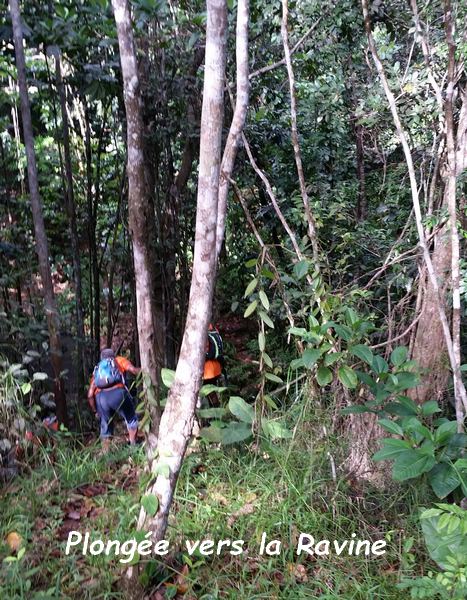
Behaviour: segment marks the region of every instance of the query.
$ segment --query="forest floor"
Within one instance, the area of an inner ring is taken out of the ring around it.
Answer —
[[[167,536],[171,549],[163,561],[152,558],[140,562],[140,578],[150,600],[173,598],[188,600],[235,599],[392,599],[407,598],[407,592],[396,587],[402,576],[417,575],[429,568],[417,523],[418,494],[424,499],[424,490],[408,492],[355,488],[343,477],[333,481],[326,452],[335,450],[335,439],[311,443],[314,413],[304,425],[302,437],[271,444],[264,440],[245,446],[217,446],[196,440],[186,458],[178,485]],[[65,557],[65,545],[69,531],[90,532],[91,539],[127,540],[133,537],[136,518],[147,479],[144,469],[144,450],[130,451],[123,438],[117,438],[111,452],[103,455],[94,438],[82,439],[59,434],[41,447],[36,447],[23,474],[0,491],[1,539],[10,541],[0,546],[0,575],[0,598],[37,600],[44,598],[77,599],[126,598],[120,581],[126,569],[115,557],[82,555],[80,545]],[[295,555],[297,540],[301,532],[312,534],[316,540],[345,540],[356,534],[359,539],[387,541],[386,554],[380,557]],[[185,541],[198,539],[244,540],[244,552],[236,557],[223,550],[219,556],[188,555]],[[259,555],[262,533],[282,542],[278,556]],[[21,544],[27,551],[17,560]]]

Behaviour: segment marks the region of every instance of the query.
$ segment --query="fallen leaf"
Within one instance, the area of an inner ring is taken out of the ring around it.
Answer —
[[[297,583],[308,583],[308,577],[306,569],[302,564],[295,565],[291,563],[288,564],[288,569],[291,575],[293,575]]]
[[[14,551],[18,551],[22,544],[23,540],[21,536],[16,532],[10,532],[7,536],[6,538],[6,542],[11,550]]]
[[[100,484],[91,484],[89,485],[84,485],[80,486],[75,490],[80,494],[88,497],[92,497],[106,493],[107,489],[107,486]]]
[[[184,565],[181,572],[177,576],[175,582],[177,586],[177,593],[181,595],[185,595],[188,590],[188,583],[186,578],[189,572],[189,570],[188,565]]]

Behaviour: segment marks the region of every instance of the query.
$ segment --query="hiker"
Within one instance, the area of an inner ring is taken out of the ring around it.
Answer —
[[[133,402],[125,383],[125,376],[127,372],[134,375],[140,374],[141,369],[134,366],[129,360],[122,356],[116,356],[112,349],[106,348],[101,351],[100,360],[94,370],[87,396],[89,404],[92,410],[100,419],[100,437],[107,447],[109,439],[113,434],[114,425],[113,420],[116,412],[125,420],[131,445],[135,445],[138,427],[138,421]]]
[[[212,385],[218,386],[220,378],[223,374],[225,378],[223,347],[222,338],[218,330],[210,323],[208,332],[208,336],[206,344],[206,358],[204,368],[203,381],[203,385],[211,384]],[[217,393],[213,392],[206,397],[211,405],[212,406],[220,405]]]

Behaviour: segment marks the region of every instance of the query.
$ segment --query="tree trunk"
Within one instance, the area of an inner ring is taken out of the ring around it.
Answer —
[[[18,0],[10,0],[10,10],[12,22],[19,90],[20,96],[23,131],[27,159],[28,181],[35,236],[36,248],[44,296],[44,305],[47,321],[49,337],[50,355],[54,376],[54,388],[57,418],[62,423],[67,423],[67,413],[64,383],[61,375],[62,371],[62,352],[60,338],[60,321],[55,299],[49,261],[48,241],[46,236],[41,199],[39,191],[32,124],[26,77],[26,70],[23,46],[23,38],[20,13]]]
[[[63,143],[66,183],[66,207],[69,224],[75,294],[76,326],[77,340],[77,356],[78,358],[76,368],[77,372],[78,390],[82,390],[85,379],[87,375],[85,366],[84,347],[84,341],[85,337],[84,328],[84,316],[82,294],[81,265],[74,193],[69,130],[66,100],[66,94],[62,78],[60,55],[58,48],[55,47],[54,53],[56,72],[56,83],[60,101],[62,121]]]
[[[236,42],[236,77],[237,83],[235,108],[222,159],[218,201],[218,218],[216,238],[216,256],[218,262],[224,241],[227,201],[229,185],[229,179],[231,178],[248,108],[249,92],[248,38],[249,8],[249,0],[238,0],[237,11]]]
[[[200,155],[194,256],[193,269],[187,320],[175,376],[161,421],[157,458],[152,466],[153,474],[162,466],[168,469],[168,476],[161,474],[149,485],[148,492],[157,496],[159,500],[159,507],[155,517],[149,517],[142,507],[138,527],[151,531],[153,541],[162,539],[166,530],[168,515],[181,465],[192,429],[196,401],[201,383],[206,335],[211,312],[216,266],[216,241],[217,209],[221,155],[221,144],[227,24],[227,9],[226,0],[207,0],[207,22],[205,72],[200,141]]]
[[[417,325],[414,344],[411,358],[417,361],[423,372],[422,379],[420,385],[413,389],[408,391],[408,395],[416,402],[423,403],[432,399],[441,402],[446,395],[447,384],[449,376],[449,360],[441,322],[439,318],[437,293],[428,277],[424,281],[420,283],[423,287],[422,313]],[[449,288],[451,253],[448,227],[444,226],[435,237],[432,258],[433,267],[439,287],[440,297],[444,299]]]
[[[153,393],[158,390],[158,373],[161,366],[160,348],[157,344],[158,339],[155,320],[156,311],[154,295],[155,283],[154,271],[155,259],[153,249],[155,230],[155,217],[152,199],[145,167],[144,138],[144,129],[139,79],[130,13],[127,0],[111,0],[116,22],[124,89],[124,97],[126,113],[128,165],[127,163],[129,225],[132,238],[137,306],[137,319],[141,364],[145,389],[152,406],[152,433],[149,446],[154,446],[158,430],[160,414],[159,407]]]
[[[358,182],[357,209],[357,219],[360,221],[364,221],[367,216],[367,203],[365,183],[364,147],[363,140],[363,127],[354,118],[354,131],[356,147],[357,174]]]

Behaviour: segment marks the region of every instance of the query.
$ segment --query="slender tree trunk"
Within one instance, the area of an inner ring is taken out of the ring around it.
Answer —
[[[288,38],[288,0],[282,0],[282,11],[281,32],[289,82],[291,117],[291,136],[300,188],[306,218],[308,233],[308,237],[312,246],[315,268],[319,269],[319,246],[315,219],[310,208],[308,194],[303,169],[299,140],[297,121],[296,99],[295,92],[295,81]]]
[[[116,22],[124,89],[127,129],[127,144],[128,160],[127,169],[129,190],[128,195],[129,224],[132,237],[136,291],[138,332],[141,363],[145,388],[152,405],[152,423],[150,449],[154,446],[159,426],[160,410],[153,392],[158,390],[158,373],[161,366],[161,350],[157,343],[158,338],[155,321],[156,309],[154,296],[155,284],[154,271],[155,259],[153,249],[155,230],[155,215],[145,167],[144,140],[144,129],[139,79],[130,13],[127,0],[111,0]]]
[[[61,375],[62,371],[62,353],[60,337],[60,321],[55,299],[49,261],[48,241],[45,230],[42,207],[42,203],[39,191],[32,124],[27,84],[21,20],[18,0],[10,0],[10,11],[12,20],[18,81],[20,96],[23,131],[27,158],[28,182],[33,219],[37,254],[44,295],[44,303],[49,335],[50,356],[54,375],[54,388],[57,416],[60,423],[67,423],[67,413],[64,383]]]
[[[462,381],[462,375],[460,370],[461,362],[461,315],[460,292],[460,248],[457,224],[457,209],[456,194],[457,180],[456,145],[454,127],[454,94],[456,74],[456,62],[455,55],[456,49],[453,33],[453,20],[451,0],[444,0],[445,28],[448,47],[448,61],[447,84],[445,103],[446,138],[447,160],[446,187],[446,196],[449,218],[451,257],[452,318],[451,323],[454,362],[452,366],[456,414],[459,432],[463,432],[463,424],[467,405],[464,412],[462,397],[465,391]]]
[[[148,492],[157,496],[159,500],[159,507],[155,517],[149,517],[142,508],[137,526],[151,531],[153,540],[162,539],[166,530],[168,515],[181,466],[193,425],[194,411],[201,382],[207,328],[211,313],[216,265],[216,241],[217,209],[221,155],[221,144],[227,24],[227,9],[226,0],[207,0],[207,22],[205,72],[201,126],[200,153],[195,240],[193,269],[187,320],[175,376],[161,421],[157,458],[152,466],[153,474],[163,466],[168,469],[168,476],[160,474],[149,486]]]
[[[90,332],[90,337],[93,342],[95,327],[94,320],[93,285],[93,258],[95,234],[93,232],[93,214],[92,191],[92,157],[91,134],[89,109],[85,99],[84,102],[84,136],[83,140],[85,151],[86,177],[86,201],[88,229],[87,227],[89,258],[88,272],[89,282],[89,310]],[[93,343],[91,343],[90,352],[91,362],[94,363],[97,358]]]
[[[77,339],[77,352],[78,358],[77,362],[78,384],[79,391],[81,390],[85,380],[87,369],[85,368],[84,345],[85,334],[84,331],[84,317],[82,293],[81,264],[74,192],[69,129],[67,110],[66,94],[62,78],[60,54],[59,50],[55,46],[54,53],[56,72],[56,83],[60,101],[62,121],[64,160],[65,165],[66,187],[66,206],[69,224],[75,294],[76,325]]]
[[[357,209],[357,219],[360,221],[364,221],[367,216],[367,203],[365,181],[365,175],[363,135],[363,127],[354,118],[354,131],[356,147],[357,174],[358,182]]]
[[[238,0],[237,9],[236,42],[236,102],[233,116],[222,159],[218,201],[218,217],[216,237],[216,256],[218,261],[220,256],[225,234],[225,225],[227,210],[227,201],[229,186],[229,181],[232,175],[236,157],[247,113],[249,96],[248,36],[249,10],[249,0]]]

